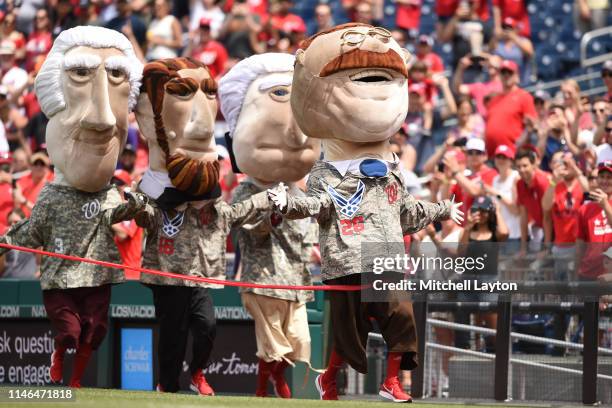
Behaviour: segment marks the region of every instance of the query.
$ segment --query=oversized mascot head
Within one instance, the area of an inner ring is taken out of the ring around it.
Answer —
[[[291,105],[297,123],[307,136],[325,139],[333,139],[353,143],[368,143],[385,141],[396,133],[405,119],[408,109],[407,64],[410,54],[397,43],[386,29],[359,23],[347,23],[319,33],[304,41],[297,52],[294,76],[292,84]]]
[[[195,198],[203,195],[218,187],[219,169],[218,156],[213,132],[217,108],[216,96],[217,92],[217,84],[204,64],[189,58],[176,58],[153,61],[144,66],[142,90],[135,113],[140,130],[147,140],[149,148],[149,166],[153,172],[166,173],[175,188]]]
[[[291,110],[290,100],[292,92],[293,65],[295,60],[291,54],[268,53],[253,56],[239,62],[219,82],[219,94],[221,110],[228,123],[230,140],[236,165],[240,170],[258,181],[269,184],[280,182],[290,183],[302,179],[309,171],[320,153],[320,141],[306,136],[298,126]]]
[[[79,26],[61,32],[55,41],[35,80],[35,89],[42,111],[49,119],[46,131],[46,140],[49,156],[55,167],[57,179],[83,191],[95,192],[105,187],[113,176],[118,158],[127,137],[128,111],[135,106],[138,96],[143,66],[136,57],[131,44],[124,35],[113,30],[91,26]]]

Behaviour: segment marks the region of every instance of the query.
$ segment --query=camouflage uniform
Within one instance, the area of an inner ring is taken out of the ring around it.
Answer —
[[[226,240],[232,225],[242,224],[257,216],[257,211],[269,208],[267,196],[264,192],[255,196],[250,200],[230,206],[222,200],[205,204],[200,210],[188,204],[184,211],[163,211],[153,204],[147,212],[140,213],[136,219],[139,226],[146,228],[147,233],[145,250],[143,256],[143,264],[145,268],[156,269],[183,275],[220,279],[225,279],[226,263]],[[143,273],[140,280],[145,284],[191,286],[221,288],[223,285],[196,282]]]
[[[244,202],[230,206],[221,200],[207,202],[199,209],[190,204],[183,204],[184,210],[164,211],[155,204],[146,212],[141,213],[136,219],[138,225],[146,229],[147,235],[143,261],[144,267],[190,276],[225,279],[226,263],[225,259],[227,237],[232,226],[244,223],[257,216],[259,210],[264,210],[270,207],[265,191]],[[213,302],[209,289],[223,287],[218,285],[164,277],[143,273],[140,280],[152,290],[156,314],[160,327],[158,354],[160,373],[159,384],[165,392],[175,392],[179,390],[179,377],[183,369],[188,335],[190,331],[193,339],[192,361],[189,366],[192,376],[207,366],[216,335],[216,325]]]
[[[418,201],[406,192],[397,163],[387,163],[388,173],[380,177],[367,177],[355,172],[343,174],[331,163],[318,160],[311,171],[307,186],[308,197],[289,196],[284,216],[289,219],[313,216],[318,220],[322,262],[322,279],[331,284],[361,284],[360,276],[371,276],[373,257],[394,257],[403,251],[403,236],[420,230],[430,223],[450,217],[451,202],[433,203]],[[388,351],[402,353],[401,368],[407,370],[417,367],[417,339],[412,304],[401,300],[397,292],[387,290],[380,301],[363,302],[361,292],[344,292],[334,291],[329,294],[331,318],[331,326],[334,332],[334,350],[356,370],[363,373],[367,372],[366,348],[368,332],[372,330],[371,316],[375,319],[386,342]]]
[[[114,240],[114,234],[111,226],[116,223],[133,218],[144,206],[144,201],[139,202],[132,200],[124,203],[116,187],[109,187],[101,191],[93,193],[83,192],[72,187],[55,184],[47,184],[41,191],[30,217],[14,225],[1,240],[4,243],[35,248],[41,247],[47,251],[117,263],[122,262]],[[51,257],[42,257],[40,284],[43,290],[101,286],[107,284],[124,282],[124,273],[122,269],[117,269],[86,263]],[[5,253],[7,249],[1,248],[0,253]]]
[[[133,194],[125,204],[114,186],[95,193],[83,192],[72,187],[48,183],[42,190],[29,218],[14,225],[0,241],[9,244],[36,248],[41,247],[46,251],[117,263],[122,262],[114,240],[113,224],[133,218],[136,213],[147,205],[143,195]],[[44,256],[42,260],[40,281],[43,292],[43,302],[50,320],[56,332],[55,341],[56,347],[76,348],[87,342],[95,350],[103,340],[107,330],[110,298],[110,284],[124,282],[124,269],[116,269],[82,262]],[[0,254],[8,251],[2,247]]]
[[[316,225],[310,218],[301,220],[284,220],[277,212],[267,212],[252,224],[243,226],[235,231],[238,238],[242,264],[241,281],[246,282],[264,284],[280,284],[298,286],[311,285],[312,281],[307,267],[313,245],[316,241]],[[294,361],[310,362],[310,337],[305,303],[314,300],[313,291],[308,291],[250,288],[240,288],[243,304],[254,319],[257,344],[257,357],[267,362],[278,361],[284,358]],[[263,190],[252,181],[248,180],[241,183],[234,192],[234,202],[241,202]],[[305,195],[299,189],[292,187],[291,193]]]

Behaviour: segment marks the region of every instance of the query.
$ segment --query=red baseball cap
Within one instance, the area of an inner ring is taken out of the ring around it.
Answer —
[[[518,72],[518,68],[517,64],[513,61],[509,60],[503,60],[499,69],[502,70],[504,69],[509,70],[515,73]]]
[[[502,22],[503,26],[508,26],[514,29],[515,27],[516,29],[516,21],[514,18],[510,17],[506,17]]]
[[[8,152],[3,152],[1,153],[0,154],[0,164],[11,164],[12,162],[12,153]]]
[[[494,156],[496,156],[500,155],[512,160],[515,158],[515,154],[514,150],[510,147],[506,145],[500,145],[495,149]]]
[[[125,185],[130,186],[132,182],[131,178],[129,174],[126,170],[120,169],[119,169],[114,172],[113,177],[114,178],[120,181],[125,184]]]
[[[199,27],[210,27],[211,25],[211,19],[204,17],[202,17],[199,22]]]
[[[607,160],[600,162],[598,165],[598,170],[599,172],[603,171],[607,171],[611,173],[612,173],[612,160]]]

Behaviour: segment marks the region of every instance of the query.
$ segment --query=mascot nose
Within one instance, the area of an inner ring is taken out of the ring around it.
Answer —
[[[108,93],[108,80],[105,71],[101,69],[101,73],[98,73],[94,81],[92,92],[92,96],[86,109],[85,115],[80,122],[81,127],[97,131],[104,131],[116,126],[116,119],[112,111],[110,104],[110,99]]]
[[[389,50],[388,41],[381,37],[368,35],[360,48],[361,50],[366,51],[382,53],[386,53]]]

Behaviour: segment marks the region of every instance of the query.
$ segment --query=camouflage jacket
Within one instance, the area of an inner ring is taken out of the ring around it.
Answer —
[[[143,207],[143,203],[130,200],[124,203],[116,187],[109,187],[101,191],[93,193],[84,192],[71,187],[55,184],[47,184],[42,190],[32,211],[30,218],[15,224],[0,241],[9,244],[36,248],[41,247],[47,251],[117,263],[122,263],[118,250],[114,241],[114,234],[111,226],[116,223],[133,218]],[[42,260],[40,281],[43,290],[85,287],[93,287],[125,281],[123,269],[116,269],[80,262],[45,256]],[[7,250],[2,248],[2,253]]]
[[[244,223],[257,216],[259,210],[267,210],[270,206],[265,192],[241,203],[230,205],[221,200],[205,204],[202,208],[198,209],[189,204],[184,211],[165,212],[152,203],[151,210],[140,214],[136,219],[138,225],[146,229],[146,242],[143,254],[143,267],[165,271],[183,275],[219,279],[225,279],[226,265],[226,245],[227,237],[233,225]],[[142,273],[141,281],[148,284],[165,285],[195,286],[217,288],[222,288],[222,285],[197,282]]]
[[[332,164],[324,161],[317,161],[311,171],[307,185],[307,197],[296,197],[288,194],[288,204],[284,212],[284,218],[294,219],[314,216],[319,223],[319,238],[322,261],[322,279],[327,280],[364,272],[372,272],[376,258],[403,256],[404,252],[403,235],[417,232],[432,222],[450,217],[450,200],[439,203],[418,201],[405,190],[402,177],[396,164],[391,165],[391,169],[386,176],[376,178],[366,177],[360,174],[347,173],[343,176]],[[393,271],[403,272],[402,268]]]
[[[307,267],[313,245],[316,241],[316,225],[310,218],[299,220],[283,220],[279,213],[268,211],[250,224],[235,229],[241,253],[241,262],[242,266],[241,281],[261,284],[312,285],[310,273]],[[241,292],[250,292],[271,297],[304,303],[313,300],[314,296],[312,291],[247,288],[241,288]],[[233,202],[241,202],[263,190],[251,181],[247,180],[241,183],[234,192]],[[291,193],[303,194],[298,188],[292,188]]]

